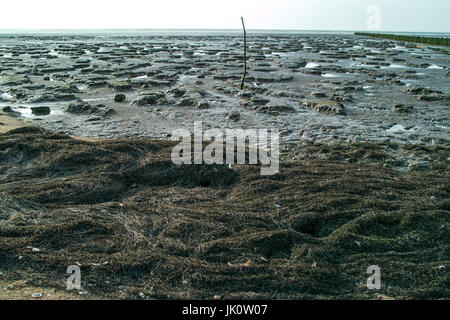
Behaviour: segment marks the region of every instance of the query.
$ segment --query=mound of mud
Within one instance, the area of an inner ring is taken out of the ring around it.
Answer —
[[[439,163],[422,170],[398,170],[387,164],[396,145],[365,144],[292,146],[282,149],[283,155],[279,175],[261,176],[257,166],[175,166],[169,158],[174,143],[141,138],[93,141],[86,141],[32,127],[13,130],[0,136],[0,268],[2,280],[39,288],[44,293],[49,289],[65,291],[68,265],[81,265],[83,289],[87,298],[147,299],[188,298],[211,299],[216,296],[226,299],[314,299],[448,298],[450,181],[448,161],[450,153],[448,148],[420,147],[420,152]],[[373,264],[381,268],[382,290],[368,290],[366,269]],[[417,147],[409,146],[402,149],[407,153],[416,152]]]

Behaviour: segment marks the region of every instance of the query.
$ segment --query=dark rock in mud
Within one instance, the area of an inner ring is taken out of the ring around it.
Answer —
[[[114,101],[117,102],[122,102],[126,100],[126,96],[123,94],[116,94],[114,98]]]
[[[2,108],[2,111],[8,113],[10,113],[15,112],[13,110],[10,106],[6,106]]]
[[[49,115],[50,113],[50,108],[48,107],[42,106],[38,106],[40,107],[31,107],[31,110],[34,115],[40,115],[38,116]]]

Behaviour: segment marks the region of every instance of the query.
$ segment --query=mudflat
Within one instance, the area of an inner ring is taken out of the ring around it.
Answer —
[[[242,64],[240,35],[155,36],[35,35],[1,35],[0,59],[1,123],[0,146],[0,299],[443,299],[448,299],[450,180],[448,49],[349,35],[249,35],[249,71],[245,90],[239,90]],[[280,173],[262,177],[258,165],[174,165],[170,156],[175,143],[169,140],[173,129],[192,128],[193,121],[203,121],[206,128],[277,128],[281,131]],[[82,289],[66,291],[67,266],[78,265],[82,276]],[[366,269],[374,264],[381,268],[381,290],[368,290]]]

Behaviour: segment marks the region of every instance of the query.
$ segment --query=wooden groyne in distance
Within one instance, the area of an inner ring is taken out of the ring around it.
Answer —
[[[354,34],[360,36],[365,36],[379,38],[394,40],[409,42],[417,43],[421,43],[429,45],[434,45],[445,46],[450,47],[450,38],[438,38],[426,37],[414,36],[398,35],[392,34],[370,33],[364,33],[358,32]]]

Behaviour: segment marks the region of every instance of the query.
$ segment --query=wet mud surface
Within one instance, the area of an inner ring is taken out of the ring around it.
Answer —
[[[449,49],[444,47],[424,47],[415,44],[347,35],[250,35],[248,41],[248,71],[246,91],[239,91],[243,63],[241,35],[178,36],[50,35],[0,35],[0,107],[8,106],[22,118],[52,131],[92,137],[143,136],[161,138],[169,136],[174,129],[191,128],[193,121],[204,121],[206,128],[258,128],[277,127],[282,131],[283,141],[322,141],[326,140],[383,141],[426,144],[449,144]],[[33,111],[33,107],[49,107],[42,109]],[[240,116],[229,117],[230,112]]]

